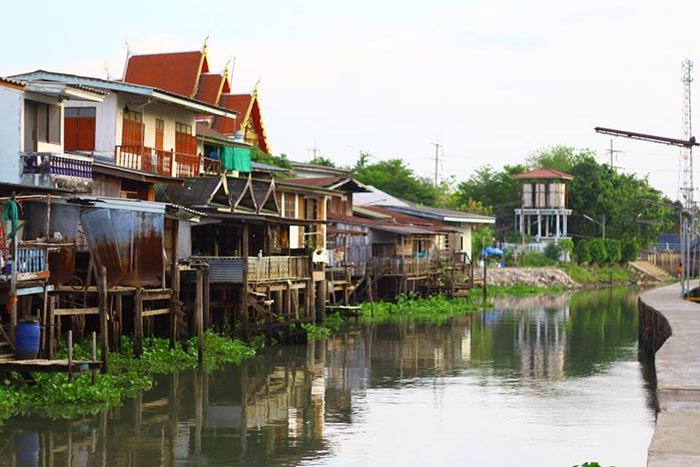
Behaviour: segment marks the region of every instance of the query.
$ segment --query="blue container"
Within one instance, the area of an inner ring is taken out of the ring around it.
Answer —
[[[30,321],[19,322],[15,330],[16,342],[16,359],[33,359],[37,356],[40,346],[40,328],[39,323]]]

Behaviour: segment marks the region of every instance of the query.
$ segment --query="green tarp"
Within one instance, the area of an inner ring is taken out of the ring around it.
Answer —
[[[227,170],[235,170],[241,172],[251,172],[252,168],[250,148],[245,148],[225,146],[223,149],[222,160],[222,169]]]

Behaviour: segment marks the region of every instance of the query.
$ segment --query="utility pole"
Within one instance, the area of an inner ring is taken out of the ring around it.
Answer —
[[[436,188],[438,185],[438,173],[439,155],[439,151],[442,146],[439,142],[439,136],[436,136],[436,142],[432,143],[428,143],[435,147],[435,154],[434,159],[435,165],[434,180],[434,184]]]
[[[610,142],[610,149],[607,150],[608,153],[610,158],[610,167],[613,171],[615,169],[613,162],[614,155],[617,153],[621,153],[624,151],[619,150],[615,150],[613,147],[613,140],[611,137]]]

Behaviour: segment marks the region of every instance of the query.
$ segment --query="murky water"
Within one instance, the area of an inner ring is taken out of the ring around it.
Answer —
[[[636,293],[630,290],[605,291],[562,297],[499,301],[491,311],[457,319],[445,326],[396,324],[361,327],[306,347],[272,349],[247,362],[209,373],[194,371],[162,377],[157,388],[106,413],[67,422],[22,417],[9,421],[0,431],[0,465],[72,466],[97,465],[113,466],[206,465],[277,466],[285,465],[334,466],[569,466],[591,460],[620,467],[644,465],[654,423],[653,368],[638,361]]]

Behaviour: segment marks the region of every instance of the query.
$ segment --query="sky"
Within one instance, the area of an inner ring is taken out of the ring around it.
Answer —
[[[258,80],[262,112],[272,153],[284,153],[292,160],[309,161],[314,150],[341,165],[353,165],[362,150],[378,160],[402,157],[418,175],[434,178],[436,142],[440,144],[438,170],[440,179],[466,180],[485,164],[496,168],[521,163],[535,151],[558,144],[595,150],[601,163],[609,160],[610,137],[594,133],[593,127],[601,126],[680,138],[683,106],[682,60],[700,60],[700,1],[594,0],[439,0],[425,1],[363,0],[197,1],[192,0],[99,2],[38,0],[30,5],[15,1],[4,5],[0,31],[0,77],[40,69],[95,76],[121,78],[127,47],[134,53],[200,50],[207,35],[210,71],[222,71],[228,58],[236,57],[232,83],[233,93],[250,92]],[[679,186],[679,149],[615,137],[613,165],[620,171],[649,178],[650,184],[676,200]],[[700,97],[693,82],[692,93],[700,108]]]

